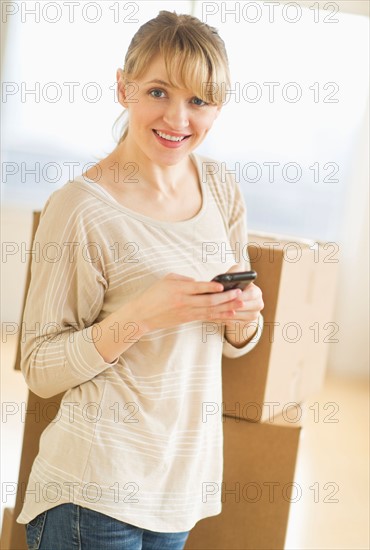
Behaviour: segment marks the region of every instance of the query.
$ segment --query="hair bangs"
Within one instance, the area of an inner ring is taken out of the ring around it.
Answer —
[[[230,80],[228,68],[224,63],[220,62],[219,53],[212,44],[193,28],[180,24],[174,28],[169,26],[156,36],[155,42],[152,35],[150,42],[146,46],[141,40],[132,48],[130,58],[131,62],[126,63],[126,74],[131,78],[140,78],[153,60],[158,55],[162,55],[166,66],[169,82],[172,86],[191,90],[195,95],[207,103],[220,105],[225,102]],[[133,55],[136,48],[140,51],[140,55]]]
[[[167,33],[161,33],[159,44],[159,53],[163,56],[169,80],[171,85],[191,90],[198,97],[209,104],[222,104],[225,100],[228,87],[230,83],[228,73],[219,61],[219,57],[212,44],[193,28],[181,24],[174,30],[169,28]]]
[[[167,43],[160,53],[163,55],[169,82],[174,87],[191,90],[193,94],[207,103],[221,105],[225,100],[227,84],[227,75],[222,75],[222,70],[216,67],[206,55],[200,50],[185,49],[181,50],[173,51]]]

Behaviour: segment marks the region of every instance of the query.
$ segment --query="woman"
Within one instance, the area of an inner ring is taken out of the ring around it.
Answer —
[[[219,115],[229,81],[226,52],[217,31],[193,17],[164,11],[140,28],[129,46],[123,70],[117,70],[118,98],[129,118],[115,151],[85,173],[53,193],[44,207],[35,238],[43,252],[42,261],[32,263],[31,282],[25,306],[21,369],[32,392],[46,398],[65,391],[57,418],[41,435],[39,453],[34,462],[21,514],[16,521],[26,524],[29,549],[182,549],[190,530],[200,519],[221,513],[222,450],[222,407],[221,356],[240,357],[255,346],[261,332],[263,303],[260,289],[252,284],[243,290],[226,290],[211,278],[226,271],[242,271],[250,268],[246,256],[229,252],[247,241],[244,201],[232,177],[221,178],[220,163],[193,154]],[[50,247],[58,253],[51,259]]]

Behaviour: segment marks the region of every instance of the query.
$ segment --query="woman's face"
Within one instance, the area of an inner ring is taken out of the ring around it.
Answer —
[[[119,101],[128,111],[128,132],[126,140],[130,147],[138,148],[151,161],[160,165],[173,165],[181,161],[203,141],[220,111],[221,106],[208,105],[194,95],[191,90],[172,88],[168,82],[168,77],[162,57],[157,57],[151,64],[147,71],[142,77],[131,82],[124,88],[121,82],[119,86]],[[122,75],[117,71],[117,80]]]

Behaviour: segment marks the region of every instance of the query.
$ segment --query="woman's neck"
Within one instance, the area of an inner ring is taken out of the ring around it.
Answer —
[[[143,151],[131,145],[126,138],[122,143],[118,145],[111,155],[112,164],[116,163],[116,170],[122,170],[129,164],[131,168],[130,173],[132,182],[136,179],[139,186],[146,187],[150,187],[151,191],[160,193],[165,195],[169,193],[176,193],[179,187],[186,177],[196,169],[189,155],[183,158],[179,163],[172,165],[161,165],[148,158]]]

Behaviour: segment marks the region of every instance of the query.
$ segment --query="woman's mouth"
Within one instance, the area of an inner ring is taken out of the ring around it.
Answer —
[[[166,133],[159,130],[153,129],[153,132],[157,139],[164,145],[168,147],[174,148],[178,147],[186,140],[192,136],[183,134],[184,135],[178,134],[180,135],[170,134]]]

